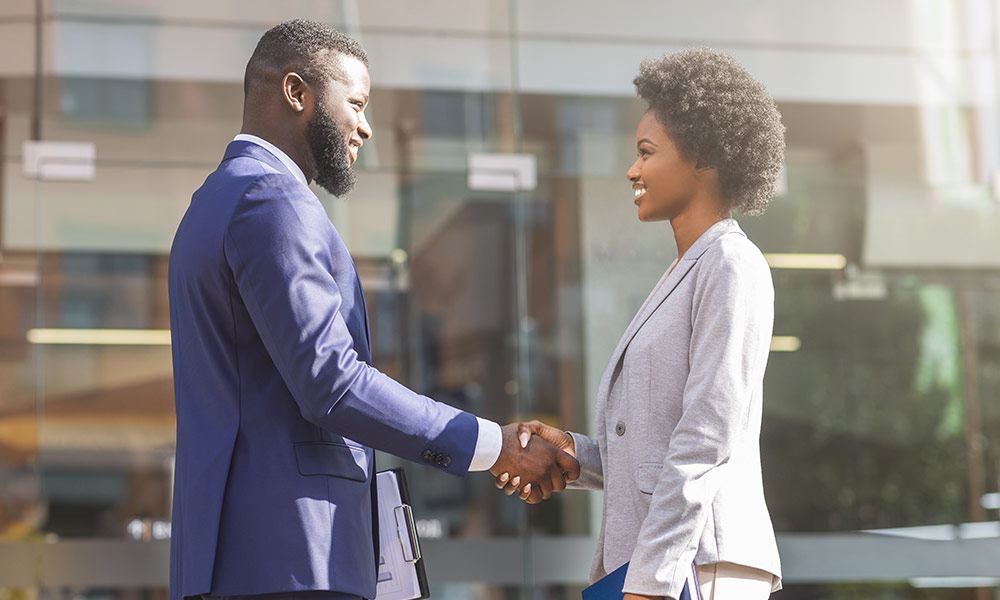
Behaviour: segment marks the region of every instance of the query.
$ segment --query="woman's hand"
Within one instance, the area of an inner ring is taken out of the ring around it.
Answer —
[[[518,436],[522,448],[527,448],[532,435],[537,435],[563,451],[575,457],[575,444],[573,438],[567,433],[559,429],[545,424],[536,420],[520,423],[518,427]],[[515,473],[512,477],[510,473],[501,473],[496,480],[496,487],[503,490],[505,494],[510,495],[518,491],[521,500],[528,500],[531,493],[531,485],[527,484],[521,489],[521,479]]]
[[[560,449],[575,457],[575,444],[572,436],[566,432],[536,420],[531,421],[518,424],[518,433],[521,445],[526,448],[532,434],[537,435],[549,442]]]
[[[663,596],[651,596],[635,594],[625,593],[623,599],[624,600],[662,600]]]

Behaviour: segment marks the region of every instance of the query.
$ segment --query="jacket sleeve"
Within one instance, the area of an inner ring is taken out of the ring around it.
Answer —
[[[603,466],[599,446],[599,441],[581,434],[573,432],[568,432],[574,441],[575,454],[581,468],[580,477],[576,480],[567,484],[567,489],[596,490],[603,490]]]
[[[239,201],[224,237],[225,251],[238,291],[269,355],[305,419],[339,435],[412,461],[420,461],[429,452],[448,460],[426,461],[458,476],[467,473],[478,437],[478,422],[473,415],[415,393],[358,358],[351,333],[341,313],[342,294],[330,271],[333,260],[330,235],[335,235],[321,204],[304,185],[284,175],[265,175],[254,182]]]
[[[642,525],[626,578],[624,592],[679,598],[722,479],[727,476],[727,466],[734,449],[746,441],[751,400],[761,384],[769,350],[773,319],[773,289],[767,264],[755,249],[737,245],[712,248],[703,256],[692,304],[692,334],[689,352],[690,371],[683,391],[681,419],[672,433],[660,476],[652,494],[650,509]]]

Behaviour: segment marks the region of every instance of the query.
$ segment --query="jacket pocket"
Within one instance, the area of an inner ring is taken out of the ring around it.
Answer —
[[[637,477],[638,487],[641,492],[647,494],[653,494],[653,493],[662,473],[663,465],[659,463],[643,463],[638,466],[637,473]]]
[[[338,477],[361,482],[368,481],[368,456],[365,448],[332,442],[303,442],[295,444],[295,452],[298,469],[301,475],[306,476],[322,475]]]

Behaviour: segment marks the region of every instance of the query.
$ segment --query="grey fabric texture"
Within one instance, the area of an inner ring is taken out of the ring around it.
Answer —
[[[774,291],[767,260],[731,218],[710,227],[658,283],[621,338],[602,377],[597,396],[595,438],[571,432],[583,473],[571,488],[604,490],[604,519],[590,577],[594,581],[630,560],[624,592],[678,598],[691,564],[729,562],[771,572],[774,590],[780,589],[780,560],[763,492],[759,444],[764,374],[772,336]]]

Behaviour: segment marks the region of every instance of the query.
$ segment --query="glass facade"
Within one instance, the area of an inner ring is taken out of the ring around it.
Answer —
[[[369,52],[373,85],[369,117],[376,133],[359,157],[359,184],[347,199],[315,190],[354,256],[367,293],[376,366],[416,390],[499,422],[536,418],[576,431],[591,431],[597,384],[616,341],[676,252],[668,224],[639,224],[624,173],[634,157],[634,128],[644,109],[630,85],[641,58],[700,44],[731,52],[769,87],[787,126],[786,168],[776,197],[764,216],[738,219],[771,262],[776,294],[775,335],[766,378],[762,445],[765,489],[782,552],[786,599],[996,599],[1000,585],[1000,264],[1000,12],[991,0],[849,2],[727,1],[710,6],[640,0],[613,3],[523,0],[409,3],[402,0],[266,2],[7,0],[0,8],[0,598],[165,598],[174,436],[166,280],[168,244],[193,191],[216,165],[241,122],[243,67],[262,31],[293,16],[322,20],[357,37]],[[459,479],[382,454],[379,467],[406,466],[435,598],[576,598],[586,579],[601,517],[600,495],[569,491],[533,508],[496,492],[486,473]],[[484,153],[530,155],[534,183],[486,189],[470,184],[470,157]]]

